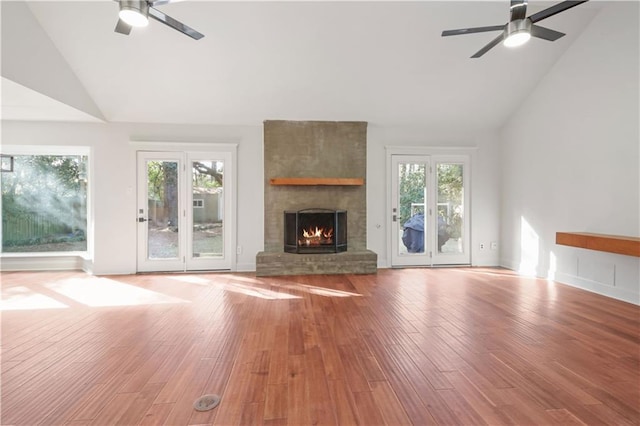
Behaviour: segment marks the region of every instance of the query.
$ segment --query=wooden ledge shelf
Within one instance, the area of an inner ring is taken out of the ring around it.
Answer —
[[[634,237],[599,234],[589,233],[561,232],[556,232],[556,244],[582,248],[631,256],[640,257],[640,238]]]
[[[270,184],[273,185],[308,186],[360,186],[364,185],[364,179],[360,178],[270,178]]]

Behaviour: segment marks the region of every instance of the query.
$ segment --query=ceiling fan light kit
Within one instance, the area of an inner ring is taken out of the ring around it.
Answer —
[[[149,22],[148,17],[148,9],[149,7],[146,1],[126,0],[121,0],[119,4],[120,4],[119,18],[123,20],[127,24],[133,27],[143,27],[147,26]]]
[[[466,28],[453,30],[446,30],[442,32],[442,36],[448,36],[497,31],[503,32],[495,38],[472,56],[470,58],[478,58],[482,56],[502,41],[504,46],[509,47],[515,47],[523,45],[532,37],[538,38],[549,41],[555,41],[566,34],[534,24],[540,21],[579,5],[589,0],[583,0],[575,1],[569,0],[561,2],[534,14],[526,18],[527,0],[511,0],[510,5],[510,20],[507,24],[481,27]]]

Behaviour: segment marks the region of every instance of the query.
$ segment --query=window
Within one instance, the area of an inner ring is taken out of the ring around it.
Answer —
[[[68,252],[87,251],[88,161],[88,149],[82,147],[65,149],[30,147],[20,147],[13,150],[9,147],[5,147],[2,153],[13,157],[13,171],[0,173],[2,228],[2,252],[21,253]]]
[[[202,199],[193,199],[193,208],[204,208],[204,200]]]

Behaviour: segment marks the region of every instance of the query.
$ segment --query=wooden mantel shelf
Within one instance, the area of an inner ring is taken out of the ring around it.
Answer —
[[[360,178],[287,178],[282,177],[278,178],[270,178],[270,185],[282,185],[305,186],[321,185],[328,186],[359,186],[364,185],[364,179]]]
[[[556,244],[582,248],[631,256],[640,257],[640,238],[636,237],[621,236],[587,233],[563,232],[556,232]]]

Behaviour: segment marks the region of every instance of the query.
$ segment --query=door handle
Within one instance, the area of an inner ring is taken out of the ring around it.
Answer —
[[[140,217],[136,220],[139,222],[144,222],[149,220],[142,217]]]

